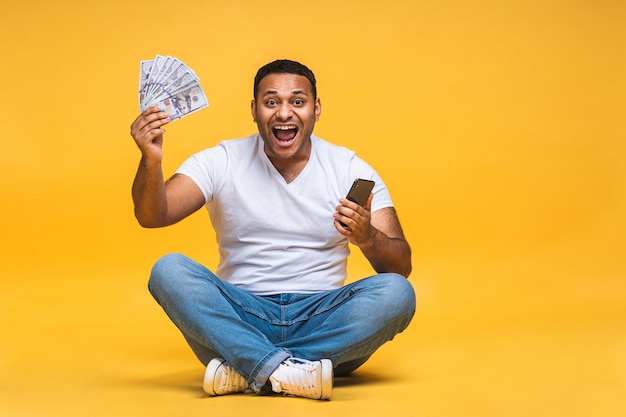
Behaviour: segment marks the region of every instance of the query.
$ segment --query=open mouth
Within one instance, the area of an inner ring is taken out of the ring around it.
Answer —
[[[286,145],[293,141],[296,136],[298,132],[298,128],[294,125],[284,125],[280,126],[276,126],[272,129],[274,135],[279,142],[280,143]]]

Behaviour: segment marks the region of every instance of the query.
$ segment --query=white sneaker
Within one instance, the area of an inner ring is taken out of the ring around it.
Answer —
[[[294,358],[289,358],[280,364],[278,368],[273,372],[269,379],[274,392],[314,399],[330,399],[332,394],[333,380],[333,369],[332,362],[326,358],[319,361],[311,361]]]
[[[225,359],[219,358],[214,358],[209,363],[206,370],[203,385],[204,391],[210,396],[216,396],[235,393],[245,392],[249,387],[249,386],[245,378],[239,374],[236,370],[226,363]]]

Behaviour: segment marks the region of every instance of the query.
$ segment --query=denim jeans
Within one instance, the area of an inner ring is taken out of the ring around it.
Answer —
[[[338,289],[312,294],[279,294],[268,296],[255,295],[221,280],[204,266],[181,254],[169,254],[158,260],[152,270],[148,286],[151,293],[183,335],[200,361],[205,365],[214,357],[222,357],[247,380],[255,391],[260,392],[274,370],[287,358],[294,357],[310,360],[331,359],[336,375],[347,374],[361,365],[382,345],[408,326],[415,311],[415,293],[409,281],[399,274],[389,273],[378,274],[344,286]]]

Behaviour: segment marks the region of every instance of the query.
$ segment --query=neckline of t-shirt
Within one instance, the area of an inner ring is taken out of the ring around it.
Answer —
[[[308,161],[302,170],[293,181],[287,182],[285,179],[273,164],[267,155],[264,150],[264,142],[260,134],[257,134],[258,141],[257,150],[258,154],[261,155],[263,161],[268,166],[274,177],[281,182],[281,184],[287,187],[295,187],[302,179],[311,168],[310,167],[314,159],[317,146],[317,138],[312,133],[310,137],[311,143],[311,152]]]

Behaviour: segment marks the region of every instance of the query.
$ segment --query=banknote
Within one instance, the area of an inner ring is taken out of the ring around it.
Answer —
[[[180,60],[174,57],[157,55],[154,59],[140,61],[139,94],[139,105],[142,112],[149,107],[158,105],[162,111],[167,112],[172,120],[175,120],[193,113],[204,108],[209,105],[206,95],[199,83],[199,79],[195,72]]]

